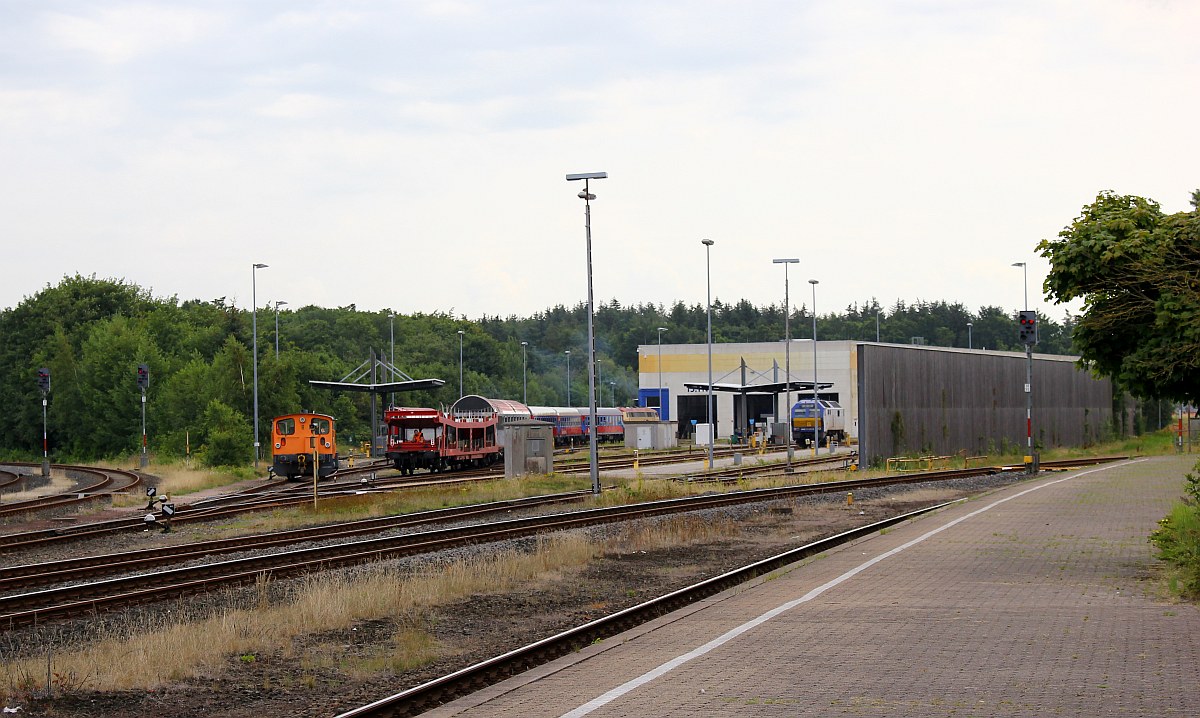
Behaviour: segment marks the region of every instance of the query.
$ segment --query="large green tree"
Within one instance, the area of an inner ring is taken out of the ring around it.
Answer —
[[[278,338],[273,313],[260,307],[255,338],[250,308],[236,306],[222,297],[211,300],[158,298],[123,281],[73,276],[0,313],[0,456],[30,458],[41,453],[41,401],[35,373],[43,365],[52,371],[48,416],[51,459],[85,461],[137,451],[141,436],[140,393],[135,382],[136,364],[147,363],[152,371],[145,412],[150,452],[165,455],[201,454],[207,462],[243,462],[253,443],[253,347],[257,338],[260,434],[265,445],[273,416],[303,409],[334,414],[346,445],[368,438],[370,396],[360,393],[336,393],[311,387],[309,379],[336,380],[353,373],[371,353],[390,358],[411,377],[444,379],[443,388],[396,395],[395,402],[412,406],[449,406],[457,397],[461,330],[464,391],[499,398],[527,398],[532,405],[561,405],[567,403],[567,350],[571,351],[570,394],[577,407],[587,400],[587,304],[557,305],[528,317],[487,317],[474,321],[445,312],[411,314],[361,311],[354,306],[289,308],[279,313]],[[821,339],[874,340],[878,323],[882,341],[907,343],[915,335],[934,345],[967,347],[967,321],[973,322],[975,348],[1018,349],[1012,317],[998,307],[985,307],[974,315],[959,304],[923,302],[886,309],[874,300],[816,317]],[[633,404],[638,392],[638,346],[655,344],[659,327],[667,327],[665,343],[704,343],[708,317],[704,304],[628,305],[612,300],[596,307],[595,326],[603,403]],[[749,302],[713,301],[713,341],[780,341],[785,309],[781,303],[757,308]],[[789,309],[793,338],[810,337],[813,315],[800,292]],[[1044,318],[1039,352],[1069,352],[1069,333]]]
[[[1137,396],[1189,401],[1200,400],[1200,189],[1192,194],[1192,211],[1166,215],[1157,202],[1140,197],[1102,193],[1054,240],[1041,241],[1037,250],[1052,263],[1045,285],[1046,294],[1058,302],[1082,298],[1085,306],[1075,325],[1073,338],[1083,362]]]

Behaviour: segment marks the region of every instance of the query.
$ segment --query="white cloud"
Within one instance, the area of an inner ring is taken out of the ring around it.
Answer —
[[[722,299],[776,304],[783,289],[769,258],[798,255],[797,278],[817,277],[821,311],[878,298],[884,306],[921,299],[1016,307],[1022,292],[1012,261],[1030,261],[1031,300],[1045,270],[1032,247],[1064,226],[1101,189],[1152,196],[1171,211],[1184,209],[1200,156],[1193,138],[1200,102],[1190,90],[1200,64],[1192,33],[1200,12],[1191,4],[1020,2],[621,3],[588,7],[548,3],[288,3],[278,6],[213,1],[199,10],[173,5],[93,5],[57,0],[46,14],[0,6],[0,38],[10,49],[0,67],[0,186],[15,209],[0,215],[0,235],[35,241],[43,249],[6,256],[14,281],[0,291],[2,307],[69,272],[118,276],[182,297],[248,296],[248,262],[267,261],[258,292],[292,302],[506,315],[584,300],[582,206],[562,176],[572,171],[607,170],[593,206],[596,300],[697,304],[704,300],[702,236],[715,238],[713,292]],[[320,268],[303,259],[322,250]]]
[[[193,42],[215,28],[218,24],[214,16],[207,12],[194,9],[165,7],[160,4],[126,4],[103,8],[98,12],[87,14],[81,13],[47,12],[43,21],[52,46],[85,52],[106,63],[121,64],[170,48]]]
[[[327,114],[340,105],[329,98],[316,95],[303,93],[288,93],[272,99],[257,110],[258,114],[269,117],[292,120],[313,119]]]

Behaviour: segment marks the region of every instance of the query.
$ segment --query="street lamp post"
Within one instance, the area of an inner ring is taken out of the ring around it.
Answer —
[[[566,356],[566,371],[567,406],[572,407],[571,396],[571,390],[570,386],[571,382],[570,377],[570,358],[571,350],[565,350],[564,353]]]
[[[523,381],[523,402],[528,406],[527,389],[527,351],[528,341],[521,341],[522,351],[522,355],[523,369],[522,373]]]
[[[589,396],[589,428],[590,470],[594,494],[600,494],[600,486],[598,472],[598,460],[596,416],[596,387],[597,383],[595,347],[592,260],[592,247],[590,217],[590,201],[596,197],[590,193],[589,181],[607,178],[607,172],[592,172],[565,175],[567,181],[584,180],[584,188],[577,196],[585,201],[585,223],[588,299],[588,354]]]
[[[463,342],[464,330],[458,330],[458,334],[460,341],[460,398],[466,394],[464,394],[463,375]]]
[[[968,321],[966,325],[968,329],[968,348],[973,350],[973,346],[972,331],[973,323]]]
[[[274,302],[275,316],[275,358],[279,359],[279,306],[288,304],[288,302],[284,300],[277,300]]]
[[[658,375],[659,410],[660,420],[666,421],[668,418],[664,411],[663,403],[664,403],[662,372],[662,355],[661,350],[662,346],[661,341],[663,332],[668,330],[666,327],[657,327],[658,339]]]
[[[389,312],[389,334],[390,338],[389,371],[389,380],[395,382],[394,332],[394,320],[396,316],[394,312]],[[394,407],[395,406],[394,391],[389,396],[389,404]]]
[[[707,352],[708,374],[708,386],[706,406],[706,421],[708,428],[708,460],[707,465],[709,469],[713,469],[713,445],[715,438],[715,428],[712,421],[713,383],[712,358],[711,303],[711,247],[715,242],[710,239],[701,239],[702,243],[706,248],[706,287],[707,309]]]
[[[785,414],[788,418],[788,428],[786,432],[786,470],[789,474],[793,470],[791,465],[793,450],[791,438],[790,415],[791,404],[790,397],[790,305],[788,271],[788,265],[798,263],[798,258],[778,258],[771,261],[777,264],[783,264],[785,271],[785,301],[784,305],[785,325]]]
[[[1022,267],[1024,276],[1023,278],[1024,300],[1024,309],[1028,310],[1029,306],[1028,301],[1027,278],[1027,262],[1017,262],[1010,265],[1014,267]]]
[[[818,392],[817,381],[817,333],[816,310],[816,298],[815,291],[819,280],[811,279],[807,281],[812,285],[813,299],[813,317],[812,321],[813,325],[812,329],[813,341],[813,368],[814,372],[813,387],[813,427],[814,431],[813,444],[813,456],[815,457],[819,452],[819,435],[818,428],[820,413],[820,407],[817,392]]]
[[[615,387],[616,381],[611,381],[609,382],[611,389],[612,406],[615,408],[617,405],[615,397]]]
[[[259,452],[260,445],[258,403],[258,365],[256,315],[256,273],[258,269],[269,267],[262,263],[253,263],[252,268],[252,331],[253,371],[253,402],[254,424],[254,452],[255,456],[254,465],[256,473],[259,467]]]

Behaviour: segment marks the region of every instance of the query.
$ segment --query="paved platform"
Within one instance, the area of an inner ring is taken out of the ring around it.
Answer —
[[[988,494],[824,554],[427,713],[431,716],[597,716],[1195,716],[1200,715],[1200,609],[1162,596],[1147,535],[1179,496],[1194,456],[1152,458],[1038,478]]]

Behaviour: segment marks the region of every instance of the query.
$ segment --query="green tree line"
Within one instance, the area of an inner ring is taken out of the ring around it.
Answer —
[[[29,459],[40,455],[42,424],[37,368],[48,367],[52,375],[47,417],[52,459],[85,461],[137,452],[141,439],[141,400],[135,377],[138,363],[151,367],[145,417],[152,453],[171,456],[195,455],[208,465],[241,465],[253,459],[252,313],[221,298],[207,301],[157,297],[124,281],[75,275],[0,313],[0,456]],[[365,440],[369,434],[369,398],[364,394],[331,392],[310,387],[309,380],[339,380],[367,360],[371,352],[389,359],[394,348],[396,367],[413,378],[441,378],[447,383],[441,389],[397,395],[399,405],[445,407],[457,398],[461,330],[463,392],[520,400],[526,395],[530,405],[567,405],[567,351],[571,351],[570,392],[574,406],[586,404],[586,303],[558,305],[528,317],[484,317],[476,321],[443,313],[388,316],[392,312],[310,306],[279,312],[279,355],[275,354],[275,314],[269,307],[257,311],[260,434],[267,445],[271,417],[303,409],[335,415],[343,440]],[[943,302],[897,303],[888,310],[874,300],[816,318],[820,340],[876,340],[909,344],[918,336],[928,345],[966,347],[969,338],[974,347],[1020,351],[1013,317],[997,306],[971,312],[962,305]],[[704,305],[623,305],[614,300],[597,308],[595,326],[604,406],[636,402],[638,344],[656,344],[661,325],[666,343],[704,343],[707,319]],[[713,306],[713,342],[781,341],[784,322],[782,305],[757,307],[744,300],[731,304],[716,300]],[[1039,352],[1070,353],[1071,316],[1060,325],[1042,316]],[[812,314],[800,307],[790,318],[794,338],[811,335]]]

